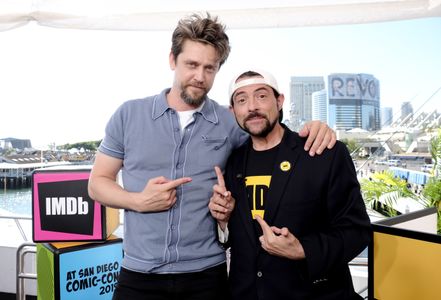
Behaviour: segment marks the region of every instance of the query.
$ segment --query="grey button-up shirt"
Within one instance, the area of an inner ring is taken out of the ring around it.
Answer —
[[[193,180],[177,189],[177,202],[171,209],[162,212],[140,213],[126,210],[124,217],[124,252],[123,266],[128,269],[140,272],[169,273],[194,272],[217,265],[225,261],[225,255],[216,238],[216,223],[209,213],[208,205],[216,179],[214,169],[216,165],[223,169],[231,152],[245,141],[247,136],[237,125],[233,115],[225,108],[207,97],[201,110],[194,113],[194,121],[188,125],[181,134],[178,113],[169,107],[166,99],[167,89],[158,95],[142,99],[128,101],[121,105],[107,124],[105,137],[98,150],[103,153],[123,160],[122,177],[124,188],[132,192],[141,192],[152,177],[163,176],[173,179],[185,176],[190,176]]]

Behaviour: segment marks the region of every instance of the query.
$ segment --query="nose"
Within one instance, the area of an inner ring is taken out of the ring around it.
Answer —
[[[204,69],[203,67],[199,67],[197,68],[196,69],[194,75],[194,79],[199,83],[203,83],[204,81],[205,74],[204,73]]]
[[[256,111],[257,109],[257,105],[256,105],[257,103],[255,99],[253,98],[255,97],[249,97],[251,98],[247,101],[248,107],[248,111]]]

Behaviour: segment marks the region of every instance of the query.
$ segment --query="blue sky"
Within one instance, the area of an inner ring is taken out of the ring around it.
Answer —
[[[0,80],[1,84],[0,137],[30,138],[35,148],[45,148],[50,143],[62,144],[103,138],[105,124],[112,113],[123,101],[155,94],[171,84],[173,75],[168,66],[171,31],[146,32],[73,30],[48,28],[31,23],[25,26],[0,33]],[[369,24],[295,28],[228,30],[232,47],[231,56],[219,72],[213,88],[209,95],[222,104],[227,104],[227,89],[231,74],[245,66],[255,66],[269,70],[278,78],[280,88],[289,99],[289,82],[291,76],[326,76],[331,73],[366,73],[374,75],[380,82],[380,100],[382,106],[393,106],[395,116],[402,101],[411,101],[415,111],[441,86],[441,18],[420,19]],[[421,109],[441,109],[441,91]]]

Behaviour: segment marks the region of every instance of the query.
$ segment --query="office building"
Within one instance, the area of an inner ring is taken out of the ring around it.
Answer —
[[[328,122],[329,126],[338,130],[347,130],[358,128],[370,131],[375,131],[380,129],[380,106],[379,81],[373,75],[367,74],[358,74],[337,73],[328,75],[328,97],[329,101]]]
[[[291,77],[290,88],[290,96],[291,94],[290,103],[291,104],[290,111],[290,121],[293,129],[298,130],[304,122],[312,119],[312,102],[311,97],[313,92],[319,91],[325,88],[324,78],[320,76],[305,76],[299,77],[293,76],[295,77]]]
[[[381,110],[381,127],[391,126],[393,122],[393,112],[392,107],[382,107]]]
[[[409,115],[413,114],[413,108],[411,103],[409,102],[403,102],[401,105],[401,120],[402,120],[406,119]]]
[[[328,101],[326,88],[322,90],[315,92],[313,92],[311,96],[312,98],[312,120],[320,120],[320,121],[328,123]]]

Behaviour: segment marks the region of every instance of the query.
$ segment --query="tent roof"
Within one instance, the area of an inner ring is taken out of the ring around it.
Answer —
[[[193,0],[78,0],[0,0],[0,30],[8,30],[34,21],[41,25],[62,28],[124,30],[172,30],[179,19],[194,12],[203,12],[208,11],[212,14],[217,16],[230,28],[259,28],[311,26],[366,23],[441,16],[441,0],[274,0],[270,1],[266,0],[240,1],[233,0],[215,1]]]

